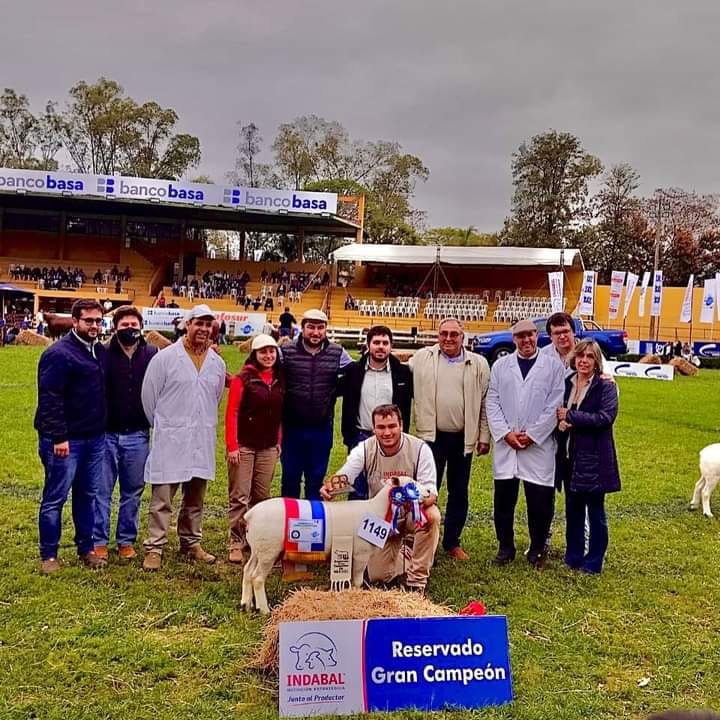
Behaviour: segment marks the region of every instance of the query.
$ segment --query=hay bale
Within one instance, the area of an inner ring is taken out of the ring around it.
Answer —
[[[446,606],[438,605],[416,593],[397,590],[387,590],[373,589],[369,590],[353,589],[342,592],[336,592],[308,589],[303,588],[292,592],[283,603],[273,610],[266,628],[264,641],[251,661],[252,667],[268,672],[277,673],[279,664],[278,651],[280,622],[295,621],[346,620],[378,618],[407,617],[431,617],[455,615],[456,613]]]
[[[38,335],[35,331],[25,329],[19,332],[15,340],[15,345],[36,346],[41,346],[45,347],[50,346],[52,342],[50,338],[42,335]]]
[[[673,366],[678,373],[687,376],[697,376],[699,372],[697,367],[683,358],[676,357],[670,360],[669,364]]]
[[[251,351],[251,347],[253,338],[249,338],[242,341],[235,341],[233,344],[240,352],[249,354]]]
[[[150,345],[152,345],[162,349],[172,344],[170,340],[155,330],[151,330],[144,336],[146,341]]]
[[[400,362],[408,362],[411,357],[415,354],[416,350],[393,350],[392,353]]]
[[[653,354],[649,354],[640,358],[639,362],[645,364],[661,364],[661,360],[660,356]]]
[[[286,345],[291,345],[293,341],[291,337],[287,336],[283,336],[278,340],[278,344],[281,348],[285,346]]]

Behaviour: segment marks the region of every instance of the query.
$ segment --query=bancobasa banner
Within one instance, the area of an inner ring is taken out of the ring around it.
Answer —
[[[655,270],[653,276],[653,288],[652,293],[651,316],[658,317],[661,315],[661,311],[663,290],[663,274],[662,270]]]
[[[583,276],[583,282],[580,300],[579,314],[584,315],[594,315],[594,304],[595,284],[596,272],[585,270]]]

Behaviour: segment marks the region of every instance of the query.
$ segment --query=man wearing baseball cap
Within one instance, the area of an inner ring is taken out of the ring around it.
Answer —
[[[522,479],[526,501],[530,546],[527,557],[532,566],[541,568],[545,561],[546,541],[554,513],[555,451],[556,410],[563,402],[565,369],[553,354],[537,352],[537,327],[531,320],[520,320],[511,328],[516,351],[497,360],[493,365],[487,397],[487,414],[490,431],[495,442],[493,458],[494,493],[494,520],[499,549],[494,562],[503,565],[514,560],[516,552],[514,537],[514,512]]]
[[[285,345],[282,350],[285,379],[285,397],[283,413],[282,462],[282,496],[300,498],[303,476],[305,479],[305,498],[319,499],[320,491],[327,468],[333,441],[333,421],[338,388],[344,369],[353,361],[341,345],[329,341],[327,337],[328,316],[319,309],[312,309],[305,312],[301,320],[301,333],[295,342]]]
[[[152,486],[143,568],[147,570],[159,570],[172,510],[172,501],[179,488],[182,492],[182,502],[178,516],[177,526],[181,553],[194,560],[212,563],[216,558],[201,548],[203,504],[207,481],[215,477],[215,453],[218,406],[225,386],[225,365],[219,354],[211,350],[211,333],[215,319],[211,309],[205,303],[192,308],[184,318],[187,334],[180,340],[156,354],[149,363],[142,386],[141,396],[144,411],[152,427],[152,446],[145,467],[145,481]]]

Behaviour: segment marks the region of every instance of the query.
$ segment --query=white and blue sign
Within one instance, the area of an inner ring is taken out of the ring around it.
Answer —
[[[507,619],[503,616],[476,617],[403,618],[342,621],[283,623],[280,627],[279,711],[281,716],[304,716],[412,709],[434,711],[452,708],[478,708],[511,702],[513,698],[509,655]]]

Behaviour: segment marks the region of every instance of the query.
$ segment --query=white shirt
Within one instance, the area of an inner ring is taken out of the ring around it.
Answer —
[[[371,367],[368,360],[361,388],[357,424],[359,429],[371,432],[373,427],[372,414],[373,410],[380,405],[392,403],[393,393],[391,368],[388,360],[383,368],[378,370]]]

